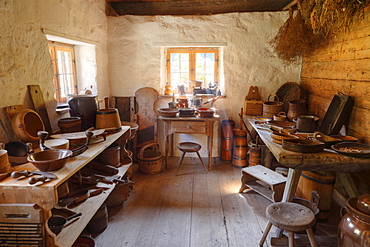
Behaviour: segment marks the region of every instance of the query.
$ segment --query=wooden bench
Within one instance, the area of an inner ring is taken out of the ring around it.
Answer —
[[[273,202],[277,202],[281,201],[287,179],[282,175],[273,171],[272,170],[261,165],[254,166],[248,167],[242,169],[241,187],[238,193],[244,193],[247,189],[255,191]]]

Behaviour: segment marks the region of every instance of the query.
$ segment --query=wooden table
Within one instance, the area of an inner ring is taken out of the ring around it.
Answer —
[[[207,136],[208,156],[208,169],[211,170],[212,168],[212,157],[213,141],[213,137],[214,123],[219,120],[219,116],[215,116],[211,118],[191,117],[174,117],[170,118],[164,117],[159,117],[160,120],[164,121],[165,148],[165,164],[167,168],[169,147],[171,147],[171,154],[173,157],[173,136],[175,133],[192,134],[203,134]]]
[[[282,199],[283,202],[290,202],[292,201],[297,188],[300,176],[302,171],[326,171],[339,172],[343,175],[342,179],[350,180],[350,176],[345,176],[344,173],[349,172],[356,172],[370,169],[370,159],[364,158],[358,158],[341,155],[330,149],[326,149],[322,152],[316,153],[301,153],[289,151],[282,148],[282,146],[273,142],[269,131],[260,129],[254,122],[253,118],[251,116],[247,116],[246,118],[250,124],[280,164],[289,168],[287,180]],[[346,188],[351,197],[356,194],[356,188]],[[350,185],[353,184],[349,182],[346,184]],[[280,231],[277,235],[281,235]]]

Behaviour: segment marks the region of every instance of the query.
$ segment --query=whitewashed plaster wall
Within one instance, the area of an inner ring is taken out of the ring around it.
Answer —
[[[275,93],[282,84],[289,81],[299,82],[300,78],[301,63],[287,65],[276,57],[269,42],[272,40],[286,20],[288,16],[286,12],[265,12],[263,13],[237,13],[203,16],[130,16],[108,17],[108,34],[109,74],[110,84],[113,96],[129,96],[134,95],[136,90],[142,87],[154,87],[158,92],[163,93],[163,87],[166,80],[161,73],[161,53],[162,49],[156,44],[161,43],[200,43],[204,44],[211,43],[227,43],[223,50],[225,92],[226,98],[217,100],[215,105],[219,110],[221,121],[232,117],[239,128],[239,113],[250,86],[258,86],[263,100],[267,100],[268,94]],[[191,138],[199,138],[206,148],[206,140],[200,136]],[[162,127],[160,121],[158,137],[162,136]],[[203,147],[202,156],[206,154],[206,149]],[[216,150],[219,144],[215,143]]]
[[[154,87],[158,92],[163,93],[162,83],[166,80],[161,77],[161,48],[155,43],[212,43],[217,42],[226,43],[224,50],[224,69],[225,91],[226,98],[215,102],[223,118],[232,117],[238,121],[238,113],[250,86],[258,86],[263,99],[267,100],[268,95],[275,92],[283,83],[290,81],[299,82],[300,78],[300,63],[286,65],[274,55],[270,42],[274,37],[287,18],[287,12],[266,12],[262,13],[237,13],[203,16],[130,16],[108,17],[109,80],[113,96],[129,96],[134,95],[136,90],[142,87]]]
[[[11,105],[23,105],[30,109],[30,102],[28,98],[27,85],[39,84],[43,93],[44,98],[49,109],[49,115],[51,119],[56,114],[54,110],[56,105],[54,98],[53,75],[47,40],[42,30],[45,29],[57,36],[91,42],[96,46],[97,71],[96,78],[99,94],[104,95],[110,95],[107,68],[107,55],[106,36],[107,20],[105,13],[105,1],[99,0],[27,0],[0,0],[0,108]],[[52,122],[54,130],[56,127],[56,122]]]

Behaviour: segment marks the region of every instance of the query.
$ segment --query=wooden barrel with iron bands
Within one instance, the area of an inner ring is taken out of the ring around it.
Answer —
[[[248,149],[247,140],[247,133],[245,130],[239,129],[234,129],[233,134],[233,141],[234,139],[233,146],[233,152],[232,165],[236,167],[243,167],[247,166],[247,153]]]
[[[331,207],[333,193],[336,176],[333,172],[320,172],[320,174],[316,172],[306,171],[302,171],[302,173],[297,187],[296,196],[304,199],[311,200],[312,191],[317,191],[319,198],[318,208],[320,209],[318,216],[319,221],[326,221],[329,216],[329,211]]]
[[[232,157],[233,136],[233,130],[235,127],[235,122],[231,119],[233,118],[229,118],[229,120],[223,120],[221,123],[221,160],[230,161],[231,161]]]
[[[96,128],[99,129],[106,129],[106,132],[110,132],[113,133],[119,131],[122,127],[121,122],[118,111],[116,108],[109,108],[108,97],[104,97],[105,105],[105,109],[97,110],[96,113]]]
[[[249,166],[261,165],[261,147],[258,146],[258,145],[251,142],[249,144]]]

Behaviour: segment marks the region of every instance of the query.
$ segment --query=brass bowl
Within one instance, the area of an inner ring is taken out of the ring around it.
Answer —
[[[62,149],[59,149],[55,150],[46,150],[31,154],[27,157],[27,160],[33,164],[38,170],[43,171],[45,172],[58,170],[64,167],[67,161],[72,155],[73,152],[70,150]]]

